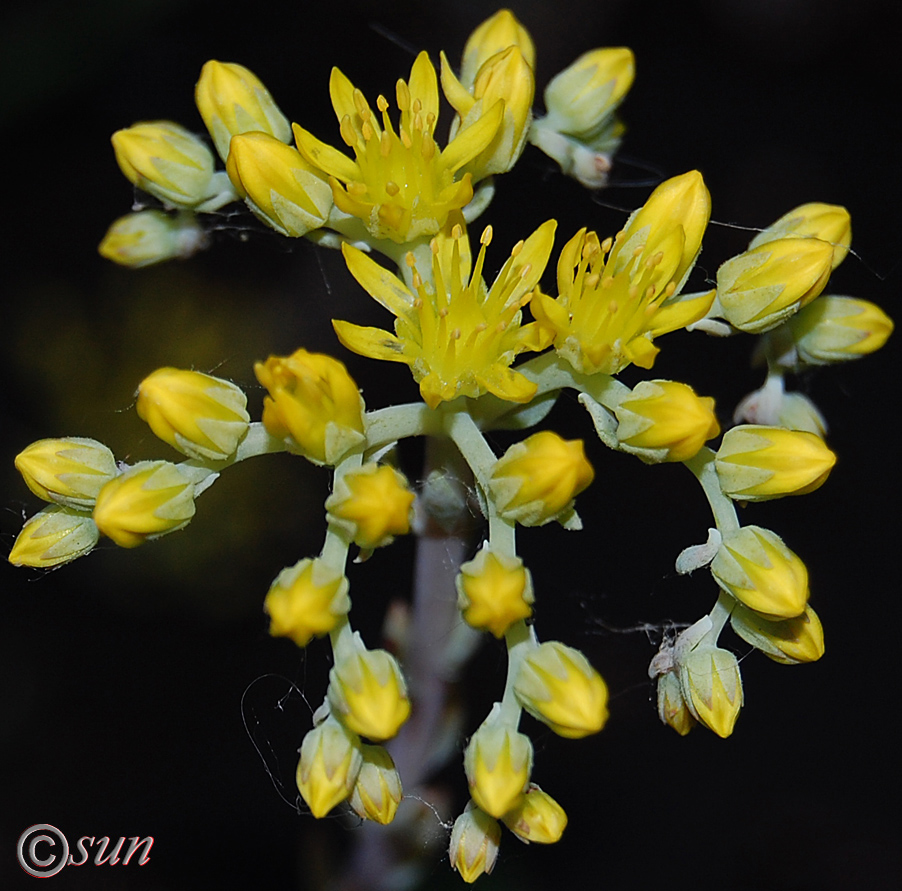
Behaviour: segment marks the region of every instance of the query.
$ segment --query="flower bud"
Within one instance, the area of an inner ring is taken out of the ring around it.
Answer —
[[[804,612],[809,595],[807,570],[802,560],[785,545],[780,537],[768,530],[757,526],[745,526],[725,537],[710,567],[715,580],[726,591],[745,605],[766,617],[779,619],[796,617]]]
[[[581,738],[601,730],[608,717],[607,701],[608,695],[606,684],[582,653],[559,642],[553,641],[540,644],[525,657],[514,682],[514,691],[521,706],[534,717],[546,724],[557,734],[566,738]]]
[[[136,409],[139,416],[146,421],[157,436],[180,452],[194,459],[220,461],[232,457],[248,430],[249,416],[246,410],[246,395],[236,384],[200,372],[166,367],[155,371],[141,382],[137,391]]]
[[[475,629],[489,631],[499,640],[511,625],[530,616],[534,599],[531,575],[518,557],[494,552],[486,542],[473,560],[463,564],[456,578],[458,605],[466,622]]]
[[[560,805],[537,785],[531,783],[519,805],[503,816],[503,822],[524,843],[554,844],[561,838],[568,821],[566,813]]]
[[[689,708],[683,695],[682,689],[678,675],[672,670],[659,675],[657,681],[657,704],[658,716],[663,723],[673,728],[681,736],[687,735],[697,722]]]
[[[266,224],[286,236],[299,237],[323,225],[332,207],[333,199],[331,185],[301,155],[296,149],[265,133],[251,132],[233,137],[227,163],[227,171],[232,183],[254,214]]]
[[[363,819],[368,819],[383,825],[392,823],[402,796],[402,787],[400,777],[393,761],[386,749],[377,745],[362,745],[362,764],[350,800],[351,808]]]
[[[367,650],[357,631],[353,635],[353,644],[345,654],[337,656],[336,665],[331,669],[328,696],[332,712],[349,729],[376,742],[394,737],[409,715],[411,707],[404,678],[395,658],[384,649]]]
[[[552,431],[541,431],[510,447],[495,465],[489,485],[491,496],[499,513],[506,518],[528,526],[537,526],[556,520],[566,523],[573,514],[573,501],[576,495],[588,487],[594,478],[594,471],[585,456],[582,440],[567,441]]]
[[[474,882],[482,875],[491,873],[496,861],[501,837],[501,826],[497,821],[474,805],[471,800],[463,813],[455,821],[451,835],[449,849],[449,859],[453,868],[458,871],[464,881],[469,884]]]
[[[396,535],[404,535],[410,531],[411,514],[415,495],[409,488],[406,478],[391,466],[371,462],[337,477],[333,494],[327,498],[325,505],[329,522],[345,530],[355,544],[364,549],[372,549],[390,544]]]
[[[826,445],[821,437],[812,433],[767,426],[741,425],[731,429],[725,434],[716,455],[715,467],[722,491],[731,498],[743,501],[761,501],[788,495],[806,494],[819,488],[826,480],[836,461],[836,456]]]
[[[194,485],[175,464],[164,461],[147,461],[137,463],[105,484],[98,494],[92,517],[100,532],[122,547],[130,548],[185,527],[195,514]]]
[[[822,624],[814,610],[808,605],[804,613],[794,618],[772,621],[738,604],[730,616],[731,626],[738,636],[773,660],[785,664],[798,664],[816,661],[822,657],[825,649]]]
[[[816,238],[781,238],[760,245],[725,262],[717,271],[717,296],[725,319],[736,328],[749,333],[760,333],[775,327],[819,295],[828,281],[832,268],[833,250],[829,243]]]
[[[789,328],[799,360],[812,365],[819,365],[856,359],[880,349],[893,331],[894,325],[889,316],[873,303],[855,298],[825,295],[807,306],[790,321]]]
[[[529,33],[509,9],[502,9],[479,25],[469,36],[463,52],[461,68],[461,81],[467,89],[471,88],[479,71],[490,58],[511,46],[517,47],[528,65],[535,70],[535,46]]]
[[[754,391],[740,401],[734,412],[733,421],[738,424],[747,423],[768,426],[784,427],[790,430],[809,432],[822,438],[826,435],[827,425],[823,416],[812,401],[802,393],[784,391],[782,385],[777,389],[766,386]]]
[[[365,440],[363,415],[364,405],[356,384],[341,362],[327,355],[312,353],[300,349],[288,357],[270,356],[265,363],[259,362],[254,365],[256,377],[270,394],[264,400],[263,422],[267,431],[274,437],[288,439],[306,457],[315,463],[332,465],[338,463],[350,450],[363,444]]]
[[[132,268],[138,268],[171,259],[187,259],[206,246],[208,238],[192,213],[185,213],[174,216],[155,210],[147,210],[125,215],[114,221],[98,247],[101,256],[120,265]]]
[[[40,568],[48,568],[69,562],[89,552],[99,541],[98,529],[90,515],[55,503],[45,508],[27,520],[12,547],[8,559],[12,565]]]
[[[77,509],[91,509],[101,488],[119,472],[112,452],[102,443],[86,438],[67,437],[60,439],[44,439],[31,444],[15,457],[15,465],[29,489],[41,499]]]
[[[680,668],[680,680],[683,696],[694,717],[722,738],[726,738],[731,734],[743,702],[743,693],[738,661],[731,652],[715,647],[702,645],[692,650],[682,662]]]
[[[714,411],[714,400],[709,397],[700,397],[686,384],[674,381],[652,380],[640,382],[633,390],[614,410],[619,423],[616,433],[621,449],[637,456],[646,463],[675,462],[689,460],[700,450],[706,441],[718,435],[720,430]]]
[[[196,104],[220,156],[224,160],[228,157],[230,142],[233,135],[253,131],[259,131],[270,135],[284,143],[290,142],[292,136],[290,124],[260,80],[244,66],[212,60],[204,64],[195,92]]]
[[[307,733],[303,740],[296,775],[296,782],[299,791],[314,817],[321,818],[350,796],[362,766],[363,756],[359,737],[330,716],[322,723]]]
[[[758,234],[750,243],[749,248],[753,249],[763,244],[785,237],[800,237],[817,238],[830,244],[833,249],[833,258],[832,265],[834,269],[841,263],[848,253],[851,241],[850,215],[844,207],[820,203],[809,203],[800,206],[784,214],[781,218]]]
[[[498,719],[500,704],[496,703],[490,714],[471,738],[464,754],[464,766],[472,799],[480,808],[493,817],[500,818],[518,805],[528,785],[533,763],[533,747],[528,737],[514,728],[501,723]]]
[[[314,636],[322,636],[332,631],[349,610],[351,604],[348,595],[349,583],[344,575],[337,572],[322,560],[303,559],[293,566],[283,569],[273,583],[265,599],[264,608],[270,619],[270,632],[272,636],[288,637],[301,647],[305,647]]]

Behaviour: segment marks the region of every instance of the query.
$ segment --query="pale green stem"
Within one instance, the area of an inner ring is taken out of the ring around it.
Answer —
[[[520,620],[512,625],[505,634],[505,640],[507,647],[508,661],[506,682],[501,704],[499,717],[501,722],[515,729],[518,727],[522,710],[514,692],[514,685],[523,661],[529,653],[539,645],[533,626],[527,626],[526,621]]]
[[[701,484],[713,514],[716,527],[724,537],[740,529],[740,524],[738,520],[733,502],[722,492],[715,468],[715,454],[709,447],[703,447],[694,457],[684,462]]]

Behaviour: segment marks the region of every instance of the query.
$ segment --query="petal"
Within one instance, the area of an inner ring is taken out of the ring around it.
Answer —
[[[493,364],[485,372],[476,375],[477,382],[489,392],[503,400],[524,403],[529,402],[537,391],[537,384],[529,380],[521,374],[505,366]]]
[[[341,343],[351,351],[361,355],[380,360],[398,362],[409,364],[403,353],[403,345],[399,339],[385,330],[373,327],[364,327],[340,320],[332,320],[333,327]]]
[[[351,81],[337,67],[333,67],[331,73],[329,87],[331,101],[339,123],[348,115],[353,122],[358,117],[354,97],[355,88]]]
[[[356,181],[362,178],[360,169],[355,161],[331,146],[321,141],[297,124],[292,125],[298,150],[305,159],[316,167],[344,182]]]
[[[715,289],[705,293],[681,295],[665,301],[652,317],[649,331],[653,337],[679,329],[698,321],[706,315],[713,303],[716,293]]]
[[[444,93],[449,103],[463,119],[475,103],[475,99],[459,80],[454,73],[443,51],[441,57],[441,82]]]
[[[503,123],[504,111],[504,100],[498,100],[489,111],[481,116],[472,124],[459,132],[442,153],[442,161],[447,168],[454,172],[480,154],[492,141]]]
[[[431,114],[437,118],[439,111],[439,97],[437,79],[435,69],[429,58],[428,53],[421,51],[415,60],[411,69],[408,87],[413,100],[419,99],[422,105],[421,112],[424,118]]]
[[[397,317],[404,315],[413,305],[414,297],[400,280],[388,270],[373,260],[364,252],[344,242],[342,252],[348,269],[360,285],[379,303]]]

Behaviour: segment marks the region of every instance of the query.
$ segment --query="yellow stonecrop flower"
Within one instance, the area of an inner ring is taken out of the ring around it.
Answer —
[[[821,658],[825,651],[823,627],[818,616],[810,606],[806,606],[805,612],[794,618],[772,621],[738,604],[730,616],[731,626],[738,636],[761,651],[772,660],[784,664],[799,664],[813,662]]]
[[[686,461],[698,453],[706,441],[718,435],[720,428],[714,410],[714,400],[709,397],[699,397],[687,384],[666,380],[641,381],[626,398],[616,406],[615,413],[619,422],[616,434],[622,449],[636,455],[647,463]]]
[[[296,777],[298,790],[315,818],[323,818],[337,805],[348,798],[352,793],[363,763],[362,745],[358,736],[330,716],[322,723],[306,734],[302,743]]]
[[[881,348],[893,332],[894,324],[890,317],[879,307],[869,301],[843,296],[823,295],[805,307],[789,321],[787,326],[798,358],[808,364],[819,365],[846,361],[862,357]]]
[[[680,682],[686,703],[695,718],[722,738],[728,737],[732,732],[743,702],[743,690],[737,658],[728,651],[713,646],[699,646],[691,651],[680,666]]]
[[[136,411],[159,438],[190,458],[205,460],[225,460],[233,455],[249,427],[249,416],[246,410],[246,395],[236,384],[196,371],[165,367],[155,371],[141,382],[136,393]]]
[[[26,566],[36,568],[49,568],[69,562],[91,551],[99,539],[99,531],[90,514],[57,504],[53,504],[45,508],[27,520],[15,541],[7,559],[13,566]]]
[[[290,638],[300,647],[305,647],[314,636],[321,636],[331,632],[348,612],[351,604],[348,595],[349,583],[344,575],[334,570],[321,560],[303,559],[293,566],[284,569],[274,581],[265,599],[264,608],[270,619],[270,635]]]
[[[336,481],[335,490],[325,502],[328,520],[346,531],[356,545],[367,550],[391,544],[395,536],[407,534],[410,530],[411,514],[415,497],[403,475],[391,466],[371,463],[341,475]]]
[[[523,843],[553,844],[560,840],[568,821],[567,815],[561,805],[536,784],[531,783],[519,805],[503,816],[503,822]]]
[[[766,500],[787,495],[806,494],[819,488],[827,479],[836,461],[836,456],[826,445],[821,437],[809,432],[754,425],[741,425],[731,429],[725,434],[716,455],[715,467],[722,491],[733,499],[748,501]]]
[[[553,338],[555,349],[579,372],[615,374],[631,363],[650,369],[659,350],[652,342],[655,337],[686,326],[702,318],[712,306],[714,291],[681,301],[677,296],[697,257],[710,214],[710,197],[700,173],[693,171],[671,179],[657,187],[644,206],[633,214],[618,237],[599,242],[597,234],[582,229],[562,249],[557,270],[559,296],[555,299],[539,292],[530,305],[532,313]]]
[[[397,132],[390,121],[388,100],[380,94],[376,104],[381,117],[381,125],[363,95],[342,72],[333,67],[330,83],[330,94],[344,143],[354,151],[354,161],[295,123],[294,130],[297,148],[310,164],[330,177],[335,205],[343,213],[359,218],[372,237],[402,244],[439,232],[451,212],[464,208],[474,196],[470,174],[461,174],[461,169],[490,144],[502,123],[504,107],[497,104],[470,127],[460,131],[444,149],[439,148],[434,137],[439,108],[439,91],[435,69],[424,51],[415,59],[408,82],[397,80],[396,101],[401,113]]]
[[[465,810],[454,822],[449,845],[449,859],[452,866],[466,883],[471,884],[482,875],[491,873],[497,859],[501,836],[501,827],[498,822],[470,801]]]
[[[749,244],[749,248],[753,249],[763,244],[785,237],[798,237],[817,238],[830,244],[833,249],[832,267],[835,269],[847,256],[851,242],[851,222],[849,212],[842,206],[814,202],[802,205],[788,212],[757,235]]]
[[[486,247],[491,241],[491,227],[485,229],[473,272],[468,245],[462,226],[455,225],[432,240],[432,286],[417,271],[412,255],[407,256],[412,269],[412,289],[361,251],[347,245],[342,247],[348,268],[364,289],[377,301],[396,316],[395,333],[338,320],[332,321],[341,343],[354,352],[377,359],[408,364],[424,400],[432,408],[461,396],[478,397],[488,392],[511,402],[528,402],[536,392],[536,385],[509,367],[520,352],[543,349],[547,344],[537,324],[521,325],[521,310],[529,301],[548,260],[552,248],[555,223],[548,220],[525,241],[516,244],[490,289],[482,278]]]
[[[472,560],[461,565],[456,581],[459,607],[466,622],[473,628],[490,631],[496,638],[502,638],[509,627],[516,622],[532,615],[533,591],[530,573],[518,557],[493,552],[486,544]]]
[[[472,799],[480,808],[491,816],[500,818],[519,804],[528,786],[533,764],[533,745],[526,735],[496,720],[499,709],[498,704],[471,738],[464,754],[464,766]]]
[[[385,826],[392,822],[402,797],[402,787],[399,774],[388,751],[383,746],[363,744],[362,749],[362,764],[349,802],[353,810],[363,819],[368,819]]]
[[[534,43],[528,31],[509,9],[502,9],[481,23],[470,35],[465,45],[462,56],[460,80],[468,90],[473,85],[480,70],[489,59],[510,47],[517,47],[526,63],[534,70],[536,61],[536,55]]]

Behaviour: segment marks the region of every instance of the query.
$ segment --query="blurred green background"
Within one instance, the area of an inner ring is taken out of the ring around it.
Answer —
[[[612,719],[598,738],[570,743],[530,725],[537,751],[536,780],[564,804],[572,822],[559,846],[525,848],[508,835],[486,890],[591,884],[608,889],[883,889],[899,878],[896,738],[891,734],[897,637],[898,346],[894,339],[880,355],[798,381],[825,411],[840,461],[827,487],[803,499],[748,507],[745,519],[777,530],[810,566],[813,603],[825,623],[828,655],[817,666],[784,668],[754,653],[742,663],[747,705],[731,740],[697,730],[684,740],[657,722],[645,669],[656,647],[645,634],[616,631],[643,623],[695,620],[715,597],[709,578],[675,578],[672,561],[681,547],[704,540],[708,519],[701,494],[681,467],[648,468],[589,443],[598,478],[580,504],[587,531],[577,535],[545,529],[522,536],[524,554],[537,582],[539,635],[582,647],[610,684]],[[339,140],[326,85],[335,64],[370,96],[391,90],[421,47],[457,58],[469,31],[495,8],[473,2],[222,5],[204,0],[7,4],[0,16],[0,121],[5,193],[4,281],[0,341],[0,541],[6,555],[24,519],[40,508],[12,468],[13,456],[34,439],[72,434],[102,439],[123,461],[175,456],[136,418],[132,393],[143,376],[164,363],[214,372],[246,386],[255,418],[263,401],[252,372],[253,360],[302,347],[338,352],[330,317],[384,325],[384,313],[354,286],[336,253],[282,240],[244,215],[222,214],[214,247],[190,261],[137,271],[117,269],[95,253],[106,228],[135,198],[113,159],[109,135],[139,120],[169,118],[201,131],[192,88],[207,58],[241,62],[261,76],[287,115],[330,142]],[[3,888],[32,883],[15,862],[15,839],[29,825],[48,821],[70,835],[155,836],[148,866],[70,868],[55,878],[58,888],[325,888],[356,832],[336,818],[317,822],[283,802],[254,746],[260,747],[277,786],[292,800],[295,751],[310,717],[324,690],[328,648],[320,642],[305,652],[267,636],[261,600],[280,567],[319,550],[328,474],[296,459],[272,455],[232,470],[203,497],[189,530],[132,552],[107,545],[60,571],[37,573],[0,565],[3,621],[0,625],[0,860]],[[495,225],[495,272],[508,246],[552,215],[560,221],[558,245],[583,224],[613,234],[658,179],[698,167],[712,190],[715,221],[762,227],[805,200],[843,203],[852,213],[855,251],[836,273],[830,290],[874,300],[899,319],[900,69],[887,3],[880,0],[710,0],[535,3],[510,4],[537,41],[539,87],[582,52],[600,45],[633,47],[639,74],[622,112],[629,129],[610,189],[592,196],[564,178],[531,146],[513,172],[499,180],[496,202],[482,220]],[[654,375],[678,378],[717,398],[725,421],[737,400],[760,382],[748,366],[749,340],[716,341],[683,333],[666,340]],[[372,640],[388,598],[409,586],[411,543],[401,542],[352,574],[355,613]],[[416,396],[406,368],[343,355],[373,408]],[[471,731],[503,684],[503,650],[491,645],[473,667]],[[752,233],[712,224],[695,279],[701,285],[723,259],[743,249]],[[566,435],[592,437],[579,405],[565,397],[551,419]],[[438,855],[424,888],[460,886]],[[462,808],[464,776],[456,763],[447,775]]]

